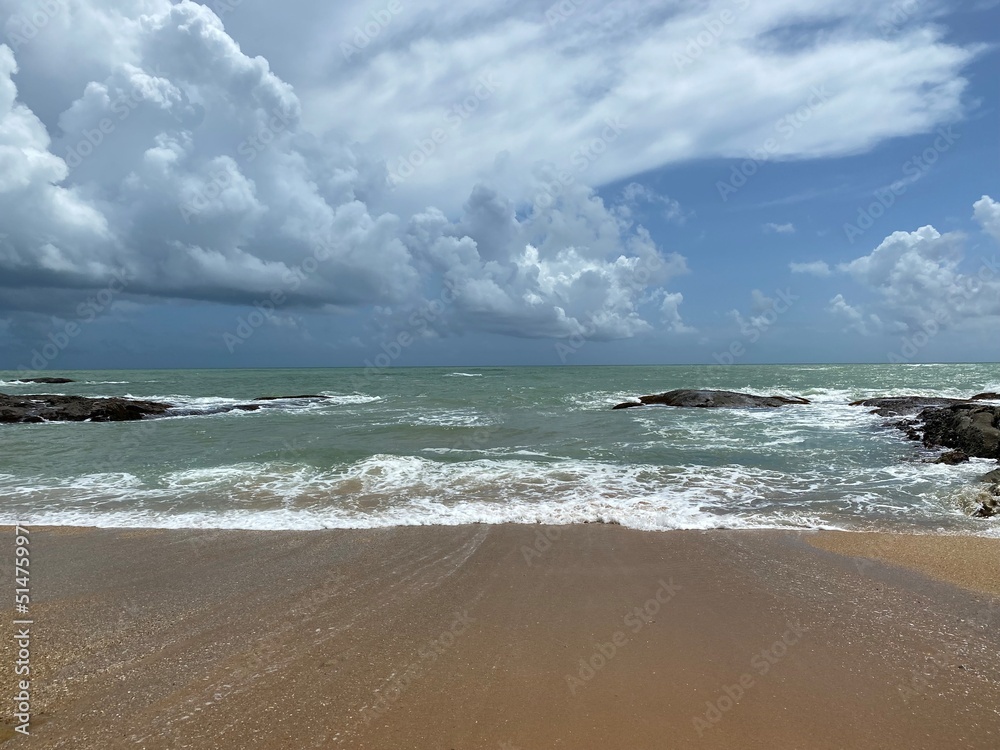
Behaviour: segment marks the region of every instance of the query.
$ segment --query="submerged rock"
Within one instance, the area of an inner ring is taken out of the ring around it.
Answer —
[[[49,384],[63,384],[76,382],[75,380],[57,377],[41,377],[37,378],[17,379],[13,382],[22,383]]]
[[[955,465],[967,462],[971,459],[966,453],[960,450],[953,450],[945,453],[936,459],[928,462],[936,464]]]
[[[986,483],[992,483],[1000,486],[1000,469],[994,469],[983,476],[980,481]]]
[[[661,405],[692,408],[775,408],[792,404],[810,404],[809,400],[801,398],[778,396],[760,396],[729,391],[680,389],[659,394],[640,396],[638,402],[626,402],[615,405],[612,409],[623,409],[647,405]]]
[[[145,417],[162,415],[171,408],[170,404],[116,397],[104,398],[91,398],[75,396],[38,395],[16,396],[0,394],[0,423],[37,423],[45,421],[85,421],[102,422],[139,420]]]
[[[298,400],[309,399],[322,400],[329,399],[329,396],[319,395],[297,395],[295,396],[268,396],[255,398],[254,401],[292,400]]]
[[[973,513],[973,517],[980,518],[990,518],[996,516],[1000,511],[1000,497],[994,497],[983,502],[980,508]]]

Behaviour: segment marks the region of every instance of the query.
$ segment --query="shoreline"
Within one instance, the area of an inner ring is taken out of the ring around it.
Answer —
[[[34,689],[31,738],[17,738],[27,747],[457,748],[756,747],[882,747],[906,742],[911,747],[995,747],[1000,733],[1000,585],[989,580],[988,561],[1000,559],[1000,538],[827,531],[735,530],[644,532],[611,525],[540,526],[507,524],[350,530],[286,531],[182,530],[31,527]],[[11,581],[14,568],[5,555],[0,570]],[[12,675],[4,674],[2,692],[12,696]],[[3,658],[10,661],[10,638],[4,637]]]

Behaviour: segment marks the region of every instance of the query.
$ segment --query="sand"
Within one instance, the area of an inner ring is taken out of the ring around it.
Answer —
[[[1000,540],[764,531],[640,532],[604,525],[554,527],[478,526],[286,532],[32,529],[32,735],[9,743],[23,748],[520,748],[1000,748],[1000,603],[995,577]],[[0,659],[13,664],[11,624],[7,616]],[[13,670],[3,669],[4,713],[11,705]],[[0,575],[13,582],[13,567],[5,554]]]

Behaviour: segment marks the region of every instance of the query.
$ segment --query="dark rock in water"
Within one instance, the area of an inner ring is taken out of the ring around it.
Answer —
[[[877,407],[870,412],[886,417],[915,414],[929,407],[944,407],[959,404],[967,404],[969,400],[947,398],[912,396],[874,398],[851,402],[850,406],[868,406]]]
[[[110,398],[92,398],[73,396],[42,395],[14,396],[0,394],[0,423],[36,423],[44,421],[84,421],[103,422],[139,420],[146,416],[159,416],[171,408],[171,404],[114,397]]]
[[[944,408],[933,408],[924,410],[920,416],[924,423],[924,444],[929,447],[942,446],[963,451],[970,456],[985,458],[1000,458],[1000,406],[992,406],[980,404],[964,403]]]
[[[329,396],[319,395],[298,395],[296,396],[268,396],[255,398],[254,401],[292,400],[299,399],[313,399],[322,400],[329,399]]]
[[[13,382],[24,383],[47,384],[63,384],[77,382],[71,379],[55,377],[42,377],[38,378],[19,379]]]
[[[1000,393],[990,392],[985,392],[972,396],[970,400],[1000,400]]]
[[[986,483],[991,483],[995,484],[1000,485],[1000,469],[996,469],[989,472],[982,477],[980,481]]]
[[[1000,513],[1000,498],[994,497],[983,502],[980,508],[973,513],[973,517],[980,518],[990,518]]]
[[[971,459],[967,454],[960,450],[953,450],[945,453],[936,459],[928,462],[936,464],[955,465],[967,462]]]
[[[638,402],[627,402],[616,405],[612,409],[623,409],[646,405],[663,405],[677,407],[700,408],[774,408],[792,404],[807,404],[811,402],[807,399],[778,396],[760,396],[728,391],[679,389],[660,394],[641,396]]]

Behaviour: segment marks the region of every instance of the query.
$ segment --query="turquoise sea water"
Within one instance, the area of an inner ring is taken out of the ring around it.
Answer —
[[[1000,524],[970,518],[966,512],[977,491],[975,479],[996,465],[984,459],[953,467],[923,463],[931,454],[849,401],[872,396],[907,394],[966,396],[985,390],[1000,391],[1000,364],[944,365],[853,365],[498,368],[471,369],[439,368],[55,372],[81,382],[57,386],[13,384],[16,373],[0,373],[0,391],[11,394],[48,393],[155,398],[180,405],[176,417],[129,423],[0,425],[0,522],[76,525],[301,529],[474,522],[569,523],[605,521],[643,529],[773,527],[882,528],[996,534]],[[655,407],[610,411],[611,405],[634,396],[685,387],[806,396],[813,404],[773,410],[695,410]],[[263,411],[202,415],[200,411],[261,396],[314,394],[333,396],[323,402],[277,402]]]

